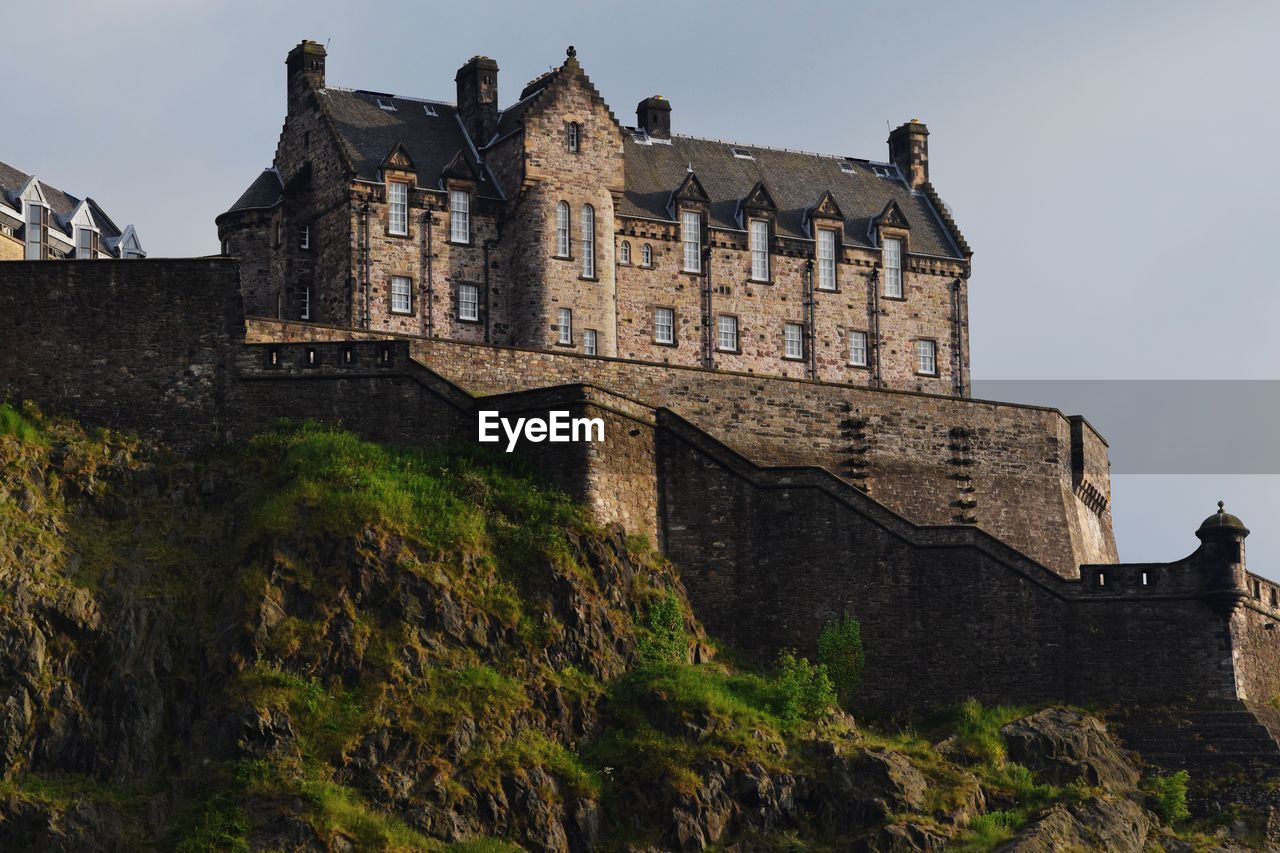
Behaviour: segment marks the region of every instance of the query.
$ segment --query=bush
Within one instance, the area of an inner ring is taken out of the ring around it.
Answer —
[[[1157,810],[1163,822],[1167,825],[1172,825],[1187,819],[1190,815],[1187,803],[1187,785],[1190,777],[1186,770],[1180,770],[1169,776],[1157,777],[1151,782],[1157,798]]]
[[[778,671],[774,681],[780,701],[779,715],[786,725],[792,725],[802,720],[814,720],[826,713],[836,702],[835,690],[824,664],[815,664],[791,651],[783,651],[778,658]]]
[[[666,664],[682,664],[687,661],[689,641],[684,622],[684,616],[679,599],[672,590],[649,603],[644,624],[639,633],[637,644],[637,652],[640,662],[645,665]]]
[[[818,660],[826,669],[840,700],[846,704],[850,701],[860,682],[865,662],[865,656],[861,638],[860,623],[846,612],[842,618],[828,622],[821,632],[818,645]]]

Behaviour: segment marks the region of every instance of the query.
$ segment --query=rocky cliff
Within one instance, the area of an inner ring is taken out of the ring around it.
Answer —
[[[792,656],[768,672],[742,670],[703,633],[673,567],[643,541],[598,526],[563,497],[520,472],[474,452],[424,453],[366,443],[347,433],[308,425],[282,426],[241,445],[183,457],[121,436],[0,406],[0,850],[727,849],[1052,849],[1066,847],[1130,850],[1188,843],[1160,825],[1158,792],[1098,722],[1073,712],[966,708],[911,729],[861,726],[834,705],[822,669]]]

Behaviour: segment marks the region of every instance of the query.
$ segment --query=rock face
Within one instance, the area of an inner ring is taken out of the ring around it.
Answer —
[[[1100,721],[1065,708],[1052,707],[1009,724],[1000,729],[1010,759],[1029,768],[1047,781],[1062,785],[1080,781],[1090,786],[1116,791],[1131,790],[1137,785],[1140,775],[1133,761],[1111,736]]]
[[[1035,820],[1014,840],[999,849],[1011,853],[1052,853],[1071,850],[1099,850],[1117,853],[1137,853],[1144,850],[1154,822],[1143,808],[1131,800],[1109,795],[1102,795],[1080,803],[1055,806]]]

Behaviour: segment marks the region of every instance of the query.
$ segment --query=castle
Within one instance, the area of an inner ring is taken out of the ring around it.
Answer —
[[[913,120],[891,132],[886,162],[809,154],[672,134],[672,102],[653,96],[637,105],[637,127],[622,126],[583,70],[572,47],[562,65],[526,85],[515,103],[499,111],[498,64],[475,56],[456,72],[456,104],[325,85],[325,47],[304,40],[287,55],[287,111],[273,163],[217,221],[223,253],[240,258],[247,310],[255,314],[444,339],[525,347],[965,396],[968,388],[967,292],[971,252],[929,180],[927,127]]]
[[[281,163],[327,146],[317,128],[338,120],[323,105],[323,51],[306,41],[289,56],[291,102],[308,105],[310,119],[290,120],[276,166],[218,226],[235,257],[94,264],[0,263],[0,311],[14,322],[0,341],[0,398],[34,400],[44,407],[190,449],[248,435],[282,417],[335,421],[372,438],[422,446],[476,441],[479,410],[524,417],[560,411],[605,422],[604,444],[520,444],[522,458],[606,521],[649,536],[678,566],[694,607],[712,635],[761,660],[788,646],[811,651],[824,622],[848,612],[861,621],[868,661],[859,702],[870,711],[922,709],[974,697],[993,703],[1183,704],[1188,723],[1153,734],[1156,760],[1178,764],[1280,766],[1280,586],[1246,570],[1244,524],[1220,507],[1194,531],[1199,543],[1185,559],[1169,563],[1119,563],[1112,534],[1107,444],[1085,419],[1045,408],[971,399],[950,372],[925,385],[906,362],[890,369],[887,358],[927,322],[964,331],[948,296],[963,295],[968,249],[941,275],[917,269],[929,193],[911,194],[911,160],[899,166],[907,180],[856,173],[896,194],[908,234],[906,314],[883,307],[883,257],[857,265],[893,228],[850,247],[848,218],[839,286],[859,289],[858,311],[880,303],[882,372],[824,374],[844,358],[819,358],[816,374],[779,360],[703,361],[703,349],[633,350],[642,304],[706,296],[704,275],[680,285],[680,219],[633,220],[614,206],[616,184],[585,182],[580,192],[608,191],[584,203],[543,159],[525,155],[523,178],[484,203],[480,183],[506,186],[496,153],[468,163],[477,207],[510,205],[468,226],[486,235],[452,255],[432,236],[453,214],[433,208],[445,189],[421,189],[435,179],[409,175],[414,241],[392,241],[385,183],[320,179],[356,156],[332,129],[333,158]],[[786,254],[790,188],[767,188],[778,208],[770,257],[779,278],[769,287],[713,278],[734,257],[750,262],[730,228],[703,232],[712,258],[712,312],[694,313],[696,329],[727,299],[757,300],[736,315],[754,325],[804,294],[810,257]],[[531,92],[510,145],[556,144],[545,158],[577,156],[557,133],[533,134],[543,108],[553,129],[581,117],[583,157],[603,127],[618,129],[571,57]],[[581,246],[570,272],[555,254],[555,210],[564,199],[611,212],[613,233],[598,244],[598,281],[580,280]],[[504,288],[487,304],[496,316],[474,328],[456,325],[455,285],[485,277]],[[598,333],[596,354],[556,344],[561,304]],[[378,164],[384,178],[425,161],[420,141],[388,140]],[[409,314],[399,318],[374,278],[399,266],[411,274]],[[667,258],[655,270],[632,275],[612,255],[626,241]],[[598,288],[613,274],[617,325],[604,323]],[[315,314],[302,319],[296,283],[312,282]],[[408,101],[393,98],[386,123],[397,137]],[[699,178],[713,220],[722,184]],[[458,78],[495,84],[478,60]],[[561,96],[578,105],[571,114],[551,110]],[[901,156],[923,159],[923,136]],[[959,233],[941,217],[935,234]],[[346,92],[351,103],[380,97]]]

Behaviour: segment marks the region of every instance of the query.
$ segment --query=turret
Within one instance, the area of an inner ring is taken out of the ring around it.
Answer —
[[[1244,541],[1250,532],[1238,517],[1225,512],[1224,503],[1219,500],[1217,512],[1204,520],[1196,532],[1196,536],[1201,540],[1200,558],[1205,576],[1205,590],[1222,597],[1227,608],[1233,607],[1236,599],[1247,596]]]

